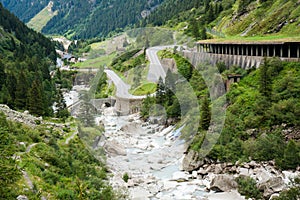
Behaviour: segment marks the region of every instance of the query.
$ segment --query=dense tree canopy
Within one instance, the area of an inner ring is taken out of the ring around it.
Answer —
[[[0,4],[0,34],[3,36],[0,40],[0,79],[0,103],[4,103],[10,106],[11,108],[23,110],[29,109],[33,115],[52,115],[51,107],[55,99],[54,97],[56,90],[54,83],[51,79],[49,70],[51,65],[55,65],[56,61],[56,54],[54,45],[51,41],[41,34],[35,32],[27,27]],[[47,85],[47,89],[42,86]]]

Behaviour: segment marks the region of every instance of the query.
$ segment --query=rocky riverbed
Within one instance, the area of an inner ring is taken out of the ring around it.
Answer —
[[[97,121],[104,124],[106,141],[103,145],[107,153],[107,163],[113,175],[111,179],[111,183],[114,188],[119,190],[128,191],[129,199],[198,199],[206,194],[202,182],[196,179],[192,179],[192,175],[186,172],[180,171],[181,161],[183,157],[185,149],[184,142],[173,138],[174,127],[172,126],[165,128],[156,124],[149,124],[140,120],[138,115],[134,115],[118,117],[114,115],[112,108],[108,108],[104,112],[103,116],[97,118]],[[123,175],[127,173],[130,177],[126,183],[123,179]]]
[[[127,192],[129,199],[137,200],[152,199],[150,200],[161,199],[196,199],[200,200],[213,199],[217,198],[216,193],[207,191],[211,180],[202,178],[198,173],[189,173],[182,170],[182,162],[186,148],[184,141],[175,138],[176,132],[175,128],[171,126],[166,128],[157,124],[151,124],[144,122],[139,119],[139,115],[134,115],[118,117],[113,113],[113,108],[109,108],[105,110],[103,115],[97,118],[97,122],[105,125],[105,141],[101,144],[104,148],[107,154],[107,164],[112,173],[111,184],[115,189]],[[223,199],[244,199],[234,190],[227,193],[223,193]],[[127,182],[123,180],[124,174],[128,174],[129,178]]]
[[[214,163],[208,160],[196,164],[186,159],[194,157],[189,155],[185,155],[186,147],[185,142],[175,137],[178,133],[173,126],[167,127],[142,121],[138,114],[127,116],[116,116],[112,108],[107,108],[102,115],[95,120],[105,126],[105,140],[98,145],[103,146],[107,154],[107,164],[112,174],[110,181],[113,187],[118,190],[127,193],[128,199],[139,200],[149,199],[153,200],[160,199],[170,199],[225,200],[241,200],[246,198],[237,192],[237,185],[235,178],[239,176],[248,176],[256,180],[259,188],[266,199],[271,199],[281,191],[287,188],[291,178],[299,176],[299,171],[293,172],[286,171],[282,172],[276,170],[273,162],[257,163],[253,161],[249,163]],[[128,174],[129,178],[127,182],[123,179],[124,174]],[[195,166],[194,170],[191,166]]]

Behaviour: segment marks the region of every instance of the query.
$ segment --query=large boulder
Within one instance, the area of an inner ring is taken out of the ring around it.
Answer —
[[[268,180],[269,181],[263,182],[258,184],[258,188],[262,191],[264,191],[264,197],[269,197],[273,194],[279,192],[281,192],[285,187],[285,185],[283,179],[280,177],[273,177]]]
[[[182,162],[182,169],[185,171],[191,172],[195,170],[198,170],[204,163],[204,161],[199,159],[200,158],[199,153],[193,150],[190,150],[187,155],[186,154]]]
[[[228,175],[226,174],[222,174],[220,175],[216,175],[213,179],[210,185],[210,189],[215,191],[222,192],[228,192],[232,190],[236,190],[238,187],[238,185],[233,176]]]
[[[245,198],[238,193],[238,192],[234,190],[229,192],[224,192],[209,194],[207,200],[245,200]]]
[[[108,141],[104,144],[104,148],[109,155],[116,156],[120,155],[125,156],[127,155],[126,150],[124,147],[115,140],[110,140],[112,141]]]

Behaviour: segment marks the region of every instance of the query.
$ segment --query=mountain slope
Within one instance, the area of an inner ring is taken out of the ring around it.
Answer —
[[[73,1],[53,0],[53,12],[59,12],[42,28],[42,32],[48,34],[59,34],[64,35],[70,38],[82,38],[104,37],[113,32],[120,32],[124,27],[143,26],[165,26],[185,31],[189,35],[199,39],[204,39],[207,37],[203,34],[205,29],[214,37],[227,36],[251,36],[271,34],[279,34],[287,36],[299,34],[300,14],[300,9],[298,1],[294,0],[289,1],[281,0],[263,0],[259,1],[249,0],[226,0],[222,1],[198,0],[149,0],[140,0],[136,1],[132,0],[114,0],[106,1],[102,0],[84,1],[86,0]],[[16,0],[0,0],[9,9],[13,12],[26,23],[47,6],[49,2],[33,0],[23,0],[21,3]]]
[[[48,5],[27,23],[27,26],[35,30],[40,32],[45,25],[56,15],[57,15],[57,11],[53,12],[52,10],[53,4],[53,2],[50,2]]]
[[[0,103],[8,104],[11,108],[23,110],[28,109],[32,114],[41,115],[52,115],[52,105],[55,99],[55,88],[54,83],[51,79],[49,71],[50,66],[55,64],[56,60],[56,54],[54,44],[42,35],[30,29],[7,10],[0,4],[0,69]]]
[[[205,27],[212,37],[237,36],[263,36],[271,34],[274,35],[280,35],[284,37],[298,36],[300,32],[299,26],[300,22],[300,5],[298,1],[272,0],[257,1],[251,0],[235,0],[213,1],[206,0],[204,1],[179,1],[165,0],[158,9],[143,21],[144,26],[148,24],[158,25],[162,25],[173,28],[179,28],[194,37],[201,39],[205,39],[200,36],[201,28]]]
[[[52,18],[42,30],[43,33],[50,34],[64,34],[67,36],[75,38],[83,38],[100,37],[105,36],[109,33],[125,27],[129,25],[133,25],[142,19],[142,11],[151,10],[164,0],[129,0],[125,1],[121,0],[109,0],[111,1],[97,0],[89,1],[83,0],[75,1],[69,0],[65,1],[61,0],[53,0],[53,6],[52,10],[58,12],[58,15]],[[25,22],[27,22],[47,6],[49,2],[33,0],[34,1],[25,0],[21,2],[14,0],[9,1],[1,0],[7,8],[13,12]]]

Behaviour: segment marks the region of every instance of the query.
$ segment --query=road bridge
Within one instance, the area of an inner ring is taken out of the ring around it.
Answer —
[[[204,40],[197,43],[197,54],[188,52],[185,52],[185,56],[192,59],[196,59],[204,61],[208,61],[212,64],[215,64],[219,62],[223,62],[229,67],[233,65],[237,65],[245,69],[254,67],[258,68],[261,63],[265,57],[278,57],[284,61],[300,61],[300,42],[271,41],[245,42],[236,42],[228,41],[228,42],[209,40]]]

